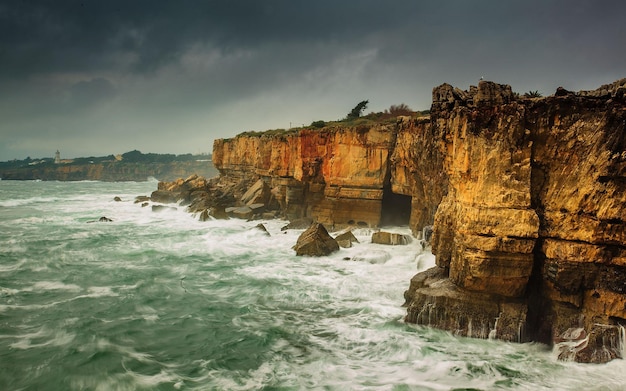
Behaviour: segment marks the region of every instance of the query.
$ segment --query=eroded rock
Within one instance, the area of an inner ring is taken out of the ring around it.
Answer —
[[[294,248],[297,256],[325,256],[339,250],[339,246],[334,238],[331,237],[325,227],[319,223],[313,223],[309,228],[300,235]]]

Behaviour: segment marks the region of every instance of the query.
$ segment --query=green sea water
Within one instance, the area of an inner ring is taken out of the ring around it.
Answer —
[[[292,247],[301,231],[280,231],[285,221],[263,221],[271,236],[253,228],[258,223],[239,220],[200,222],[181,208],[156,212],[133,202],[136,195],[146,195],[156,189],[156,181],[132,183],[0,181],[0,390],[539,390],[626,390],[626,363],[621,359],[600,366],[558,362],[547,346],[462,338],[449,333],[403,323],[403,293],[416,271],[433,265],[433,255],[422,251],[418,240],[407,246],[388,247],[369,243],[372,231],[364,228],[354,232],[361,243],[324,258],[296,257]],[[407,227],[395,227],[396,232],[409,233]],[[103,216],[113,222],[91,222]]]

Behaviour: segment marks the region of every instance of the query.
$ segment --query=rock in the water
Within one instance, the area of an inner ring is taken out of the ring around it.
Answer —
[[[309,228],[300,235],[294,248],[296,255],[300,256],[304,255],[311,256],[325,256],[339,250],[339,246],[336,240],[331,237],[324,226],[319,223],[313,223]]]
[[[102,216],[97,220],[93,220],[87,221],[87,223],[100,222],[112,222],[113,220],[104,216]]]
[[[358,239],[354,236],[351,230],[348,230],[344,232],[339,234],[335,237],[335,239],[340,246],[340,247],[345,248],[351,248],[353,243],[359,243]]]
[[[209,215],[214,218],[220,220],[227,220],[231,217],[227,214],[224,208],[217,207],[213,207],[209,209]]]
[[[396,233],[392,233],[383,231],[378,231],[380,232],[375,232],[372,236],[372,243],[390,245],[408,245],[411,241],[411,236]]]
[[[260,223],[261,224],[256,225],[253,229],[259,230],[259,231],[263,232],[267,236],[271,236],[264,225]]]
[[[153,202],[166,203],[176,203],[182,199],[181,193],[172,191],[164,190],[156,190],[151,193],[151,199]]]
[[[381,250],[375,250],[373,251],[364,252],[353,256],[351,259],[353,261],[363,262],[367,262],[373,264],[382,264],[391,259],[391,254],[385,251]]]
[[[281,232],[289,229],[305,229],[309,227],[312,223],[312,220],[308,218],[301,218],[303,219],[298,219],[290,221],[289,224],[286,225],[281,228]]]
[[[155,212],[160,212],[166,210],[177,210],[176,208],[164,205],[152,205],[152,211]]]
[[[199,221],[206,221],[211,220],[210,214],[208,209],[206,209],[200,213],[199,217]]]
[[[114,197],[114,201],[119,202],[123,201],[122,200],[119,196],[115,196],[117,197]]]
[[[143,203],[147,202],[151,200],[151,198],[147,196],[137,196],[135,199],[134,203]]]
[[[242,206],[244,207],[238,207],[232,210],[229,214],[233,217],[247,220],[253,217],[254,212],[251,208],[247,206]]]

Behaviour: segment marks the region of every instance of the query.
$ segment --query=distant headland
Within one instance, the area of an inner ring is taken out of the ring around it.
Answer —
[[[73,181],[88,180],[111,181],[144,181],[151,177],[165,181],[196,174],[212,177],[218,174],[212,163],[212,155],[208,154],[195,155],[189,154],[167,154],[145,153],[135,150],[121,154],[96,157],[83,157],[72,159],[62,159],[60,151],[56,150],[54,158],[50,157],[35,159],[30,158],[0,162],[0,179],[5,180],[40,180]]]

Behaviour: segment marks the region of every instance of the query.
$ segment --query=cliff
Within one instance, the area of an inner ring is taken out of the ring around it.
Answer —
[[[188,176],[195,173],[207,177],[211,177],[219,174],[210,161],[191,161],[142,163],[138,162],[116,162],[104,162],[77,164],[61,164],[45,163],[24,167],[14,167],[0,168],[0,177],[4,180],[43,180],[72,181],[88,180],[107,181],[145,181],[150,177],[154,177],[160,180],[169,181]]]
[[[399,119],[384,123],[339,124],[320,129],[305,129],[284,134],[240,135],[233,139],[214,141],[213,160],[222,176],[244,181],[251,181],[260,178],[267,182],[287,219],[309,217],[331,228],[338,228],[349,225],[373,227],[389,224],[409,224],[417,232],[425,225],[432,224],[434,212],[445,190],[446,178],[440,166],[443,161],[432,144],[430,121],[426,118],[399,117]],[[416,175],[417,170],[428,170],[421,176]],[[421,149],[428,149],[430,153],[422,154]]]
[[[438,267],[414,277],[406,294],[408,308],[407,321],[443,328],[461,335],[498,338],[513,341],[538,341],[557,345],[561,358],[581,361],[604,362],[622,355],[623,326],[626,322],[626,226],[624,221],[626,208],[626,83],[625,79],[593,92],[573,93],[560,89],[554,97],[515,100],[508,86],[482,82],[473,91],[457,91],[447,84],[433,90],[432,125],[443,135],[439,148],[445,152],[444,168],[449,178],[448,193],[436,211],[432,245]]]
[[[593,91],[573,93],[560,88],[553,97],[525,98],[513,93],[510,86],[483,81],[466,91],[445,84],[434,89],[430,118],[399,117],[394,123],[338,123],[320,130],[306,129],[283,134],[241,135],[232,139],[215,141],[212,157],[224,180],[250,184],[258,179],[267,184],[286,218],[309,217],[333,229],[350,224],[373,227],[388,224],[409,224],[416,235],[433,223],[432,249],[438,266],[415,276],[405,294],[407,310],[406,321],[446,329],[459,335],[515,341],[539,341],[555,346],[561,358],[587,362],[604,362],[623,355],[624,325],[626,321],[626,223],[626,78]]]

